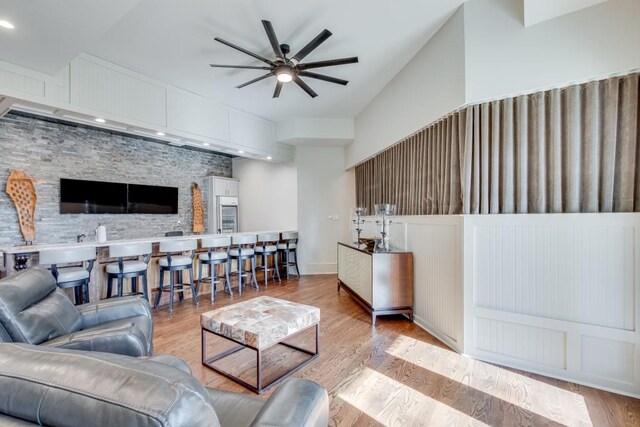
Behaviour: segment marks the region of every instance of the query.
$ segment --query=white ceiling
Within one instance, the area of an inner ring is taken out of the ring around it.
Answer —
[[[139,3],[139,0],[110,0],[106,1],[88,0],[0,0],[0,20],[7,20],[16,27],[8,33],[5,29],[0,36],[0,60],[9,62],[41,72],[49,74],[57,73],[80,53],[101,37],[130,10]]]
[[[75,56],[83,51],[151,77],[213,99],[224,104],[276,121],[285,120],[293,116],[310,117],[354,118],[403,67],[465,0],[405,0],[398,2],[383,0],[131,0],[0,0],[0,16],[5,15],[13,21],[22,36],[13,46],[0,45],[0,59],[54,74]],[[326,27],[334,34],[302,62],[353,56],[359,56],[360,63],[313,70],[351,81],[346,87],[312,79],[305,80],[320,95],[313,100],[293,83],[285,85],[279,99],[271,99],[276,81],[273,77],[241,89],[234,89],[237,85],[264,74],[261,70],[210,69],[208,63],[251,65],[265,64],[213,40],[217,36],[270,58],[273,54],[261,22],[262,18],[272,21],[280,42],[291,44],[292,55]]]

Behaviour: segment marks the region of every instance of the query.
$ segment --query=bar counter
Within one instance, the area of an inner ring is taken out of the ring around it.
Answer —
[[[38,264],[38,253],[43,250],[88,247],[96,247],[97,257],[91,274],[90,291],[90,301],[96,301],[106,296],[106,276],[105,269],[106,265],[117,260],[109,258],[108,246],[140,242],[151,242],[153,246],[152,256],[149,265],[148,281],[150,294],[158,287],[159,275],[158,259],[165,255],[159,252],[159,242],[174,240],[197,240],[207,237],[220,237],[238,235],[269,233],[279,233],[297,230],[271,230],[269,231],[255,231],[230,234],[192,234],[181,236],[161,237],[153,237],[113,240],[102,243],[87,241],[76,243],[48,243],[29,245],[0,247],[0,278],[13,274],[18,271],[29,266]],[[210,274],[206,266],[203,269],[203,276]],[[125,280],[125,287],[129,285],[129,281]],[[197,261],[197,254],[194,260],[194,265]]]

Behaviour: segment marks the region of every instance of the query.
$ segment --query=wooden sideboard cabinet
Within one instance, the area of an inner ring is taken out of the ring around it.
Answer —
[[[408,314],[409,320],[413,321],[413,253],[407,252],[383,251],[385,252],[369,251],[360,246],[344,243],[338,243],[337,249],[338,255],[338,290],[344,288],[371,314],[373,326],[376,324],[376,316],[390,314]]]

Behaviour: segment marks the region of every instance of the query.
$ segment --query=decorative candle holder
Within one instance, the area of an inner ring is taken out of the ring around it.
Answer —
[[[362,216],[366,215],[367,211],[367,207],[356,207],[354,210],[356,218],[352,220],[356,227],[355,229],[357,233],[357,239],[355,243],[358,244],[360,243],[360,237],[362,230],[362,225],[366,222],[362,218]]]
[[[389,250],[389,226],[392,222],[389,217],[395,215],[396,209],[396,205],[388,204],[376,204],[375,207],[376,224],[381,227],[381,247],[385,250]]]

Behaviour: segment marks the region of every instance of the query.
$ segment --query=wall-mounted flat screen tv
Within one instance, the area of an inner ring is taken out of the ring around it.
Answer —
[[[62,178],[60,182],[60,214],[120,214],[133,213],[156,214],[178,214],[178,188],[94,181],[67,179]]]
[[[143,185],[128,184],[128,213],[142,213],[165,214],[178,214],[178,188],[172,187],[167,187]]]

